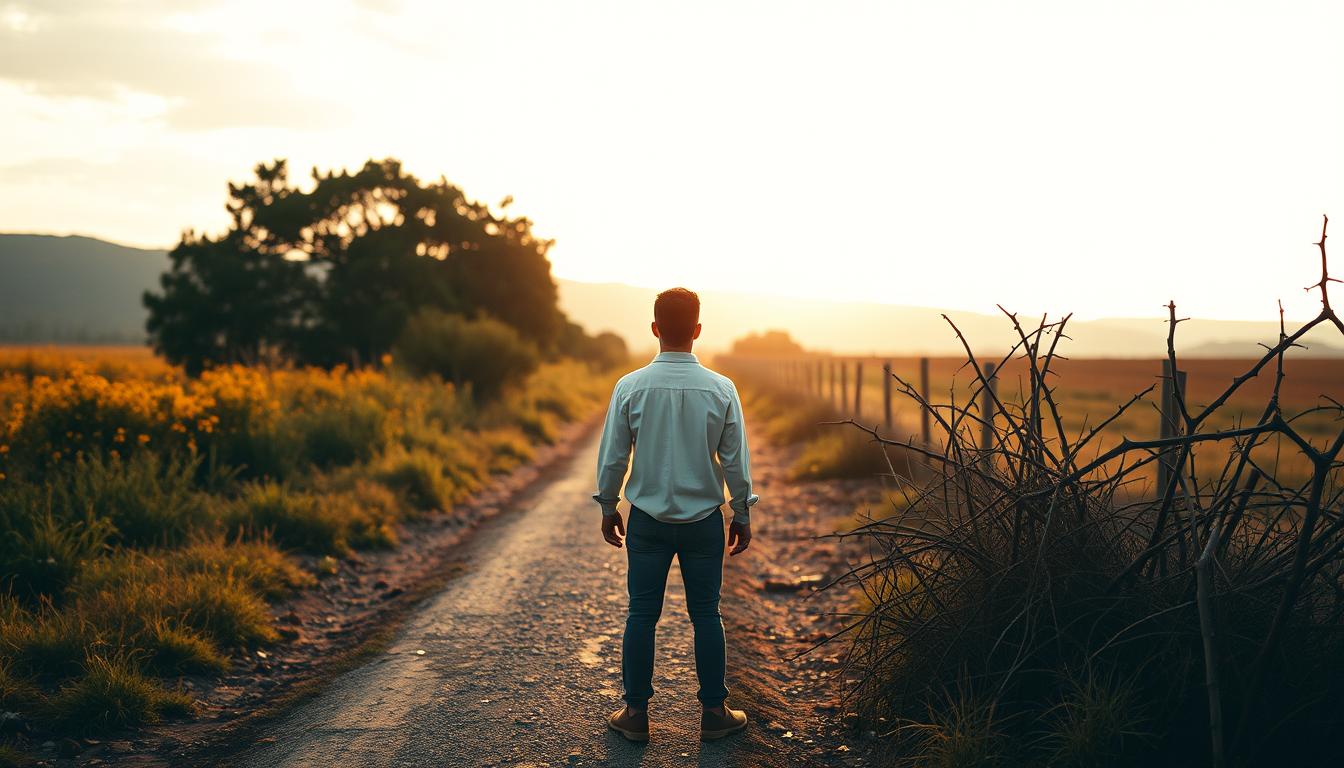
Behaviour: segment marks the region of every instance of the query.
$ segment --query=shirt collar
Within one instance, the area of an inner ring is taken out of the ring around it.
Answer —
[[[655,356],[653,362],[682,362],[699,363],[698,359],[693,353],[687,352],[666,351],[662,352]]]

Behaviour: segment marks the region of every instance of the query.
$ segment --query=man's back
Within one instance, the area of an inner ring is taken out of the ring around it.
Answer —
[[[609,545],[626,548],[629,565],[626,582],[631,604],[622,641],[622,675],[626,706],[608,716],[609,727],[636,741],[649,740],[647,705],[652,695],[655,628],[661,614],[667,576],[674,557],[681,569],[687,608],[694,630],[702,740],[717,739],[743,730],[749,720],[744,712],[727,707],[725,638],[719,608],[725,544],[723,505],[725,480],[732,495],[733,518],[726,541],[732,556],[745,552],[751,540],[748,509],[758,498],[752,493],[742,406],[732,381],[701,366],[690,350],[700,333],[698,296],[681,287],[658,294],[651,330],[663,351],[648,365],[625,376],[617,383],[609,406],[598,459],[597,492],[592,495],[602,507],[602,536]],[[628,534],[616,506],[628,466],[630,475],[626,488],[630,503]]]
[[[726,479],[733,498],[734,520],[747,523],[747,508],[753,501],[740,399],[732,380],[702,366],[692,352],[661,352],[649,365],[623,376],[612,393],[598,464],[598,502],[614,510],[632,446],[634,455],[625,492],[631,504],[663,522],[688,523],[705,518],[723,503],[723,486]]]

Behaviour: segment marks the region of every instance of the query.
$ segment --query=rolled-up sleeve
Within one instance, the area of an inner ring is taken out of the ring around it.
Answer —
[[[604,515],[616,515],[623,482],[628,468],[632,442],[628,410],[628,401],[623,396],[621,383],[619,381],[613,391],[606,417],[598,455],[597,478],[597,492],[592,495],[599,504]]]
[[[749,523],[750,507],[756,504],[759,498],[752,490],[748,449],[745,425],[740,397],[734,385],[732,389],[724,426],[717,451],[720,464],[724,471],[725,481],[728,487],[734,522]]]

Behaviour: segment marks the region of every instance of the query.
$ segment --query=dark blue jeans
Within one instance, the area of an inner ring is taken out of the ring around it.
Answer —
[[[652,685],[655,629],[661,613],[667,578],[673,556],[677,557],[685,587],[687,607],[694,631],[694,649],[699,688],[697,696],[705,707],[720,706],[727,696],[725,640],[719,607],[725,542],[722,509],[695,523],[676,524],[659,521],[633,506],[627,524],[625,543],[628,555],[629,610],[623,641],[623,672],[624,698],[628,705],[643,709],[654,693]]]

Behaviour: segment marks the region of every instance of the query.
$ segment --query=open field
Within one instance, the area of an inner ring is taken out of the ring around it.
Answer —
[[[1162,360],[1150,359],[1056,359],[1050,381],[1066,433],[1073,439],[1115,414],[1118,407],[1151,386],[1153,390],[1116,420],[1090,445],[1083,458],[1090,458],[1118,443],[1122,438],[1147,439],[1159,436],[1160,418],[1158,409]],[[822,398],[838,404],[847,416],[853,415],[855,366],[862,365],[859,419],[869,424],[883,422],[883,364],[890,363],[892,372],[917,390],[920,385],[920,358],[812,357],[785,363],[804,365],[811,376],[764,366],[774,379],[794,389],[805,388],[822,367]],[[1316,445],[1322,445],[1344,427],[1331,413],[1309,412],[1318,405],[1330,404],[1326,397],[1344,402],[1344,359],[1294,359],[1289,355],[1279,396],[1286,415],[1300,415],[1295,424]],[[1187,403],[1191,409],[1204,407],[1256,361],[1233,359],[1192,359],[1180,361],[1181,369],[1187,372]],[[977,385],[975,374],[963,358],[929,358],[929,400],[936,406],[965,405]],[[1206,423],[1210,429],[1252,422],[1260,417],[1272,388],[1274,371],[1271,365],[1241,387]],[[1027,367],[1021,359],[1007,361],[996,375],[999,396],[1006,402],[1022,403],[1029,385]],[[892,382],[893,414],[897,433],[918,435],[920,420],[919,407]],[[1294,477],[1306,472],[1295,452],[1274,441],[1256,453],[1263,461],[1280,461],[1279,476]],[[838,371],[833,395],[831,365],[846,365],[847,388],[841,401]],[[1197,451],[1197,460],[1214,462],[1227,452],[1208,444]],[[981,355],[980,365],[1001,359]],[[933,440],[941,440],[935,423]]]
[[[214,680],[245,653],[283,640],[268,603],[313,585],[355,549],[395,547],[402,520],[447,513],[492,478],[530,460],[538,446],[557,439],[561,425],[595,413],[613,378],[572,360],[547,363],[495,399],[478,402],[449,383],[388,370],[216,368],[193,380],[139,348],[2,349],[0,360],[0,710],[17,712],[31,737],[88,735],[191,714],[197,705],[184,682]]]

